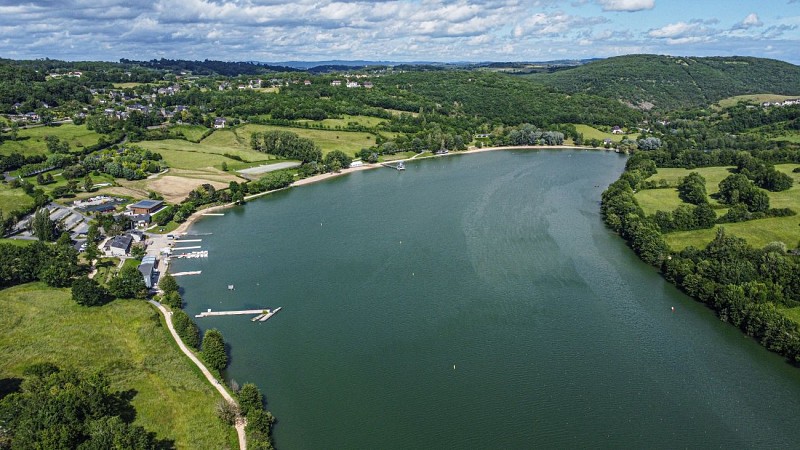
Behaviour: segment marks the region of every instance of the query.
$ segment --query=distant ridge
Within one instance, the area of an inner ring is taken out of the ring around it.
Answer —
[[[670,110],[711,104],[728,97],[748,94],[767,93],[791,95],[800,95],[800,67],[783,61],[751,57],[683,57],[652,55],[628,55],[600,60],[576,67],[552,73],[529,75],[530,79],[567,93],[588,93],[616,99],[639,109]]]

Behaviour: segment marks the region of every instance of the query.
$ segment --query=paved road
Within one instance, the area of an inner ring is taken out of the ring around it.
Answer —
[[[174,339],[182,351],[192,360],[205,376],[208,380],[229,403],[238,404],[238,403],[206,367],[183,342],[175,330],[172,321],[172,313],[162,306],[160,303],[153,300],[148,301],[153,305],[164,315],[168,328]],[[239,444],[240,450],[246,450],[247,447],[245,431],[246,421],[240,417],[237,421],[235,426],[239,440]]]

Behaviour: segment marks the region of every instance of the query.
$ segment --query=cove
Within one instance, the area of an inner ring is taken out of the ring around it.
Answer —
[[[404,172],[386,169],[358,172],[324,182],[283,191],[195,223],[190,233],[213,233],[202,237],[208,260],[176,260],[172,271],[202,270],[202,275],[181,277],[187,313],[280,306],[284,309],[266,323],[251,323],[246,316],[195,319],[201,328],[220,328],[231,348],[231,364],[226,375],[240,383],[255,382],[266,395],[269,408],[278,419],[274,440],[280,449],[357,448],[693,447],[794,447],[800,438],[800,372],[717,318],[708,309],[679,292],[633,254],[618,237],[604,227],[598,212],[601,192],[623,172],[625,158],[613,153],[574,150],[552,151],[514,150],[409,162]]]

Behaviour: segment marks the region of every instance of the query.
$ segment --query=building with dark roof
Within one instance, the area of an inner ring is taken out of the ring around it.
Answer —
[[[121,236],[116,236],[110,240],[105,244],[106,253],[112,256],[125,256],[128,252],[130,248],[133,238],[129,235],[119,235]]]
[[[162,200],[151,200],[142,200],[133,204],[129,205],[128,207],[135,215],[151,214],[157,211],[161,208],[164,203]]]

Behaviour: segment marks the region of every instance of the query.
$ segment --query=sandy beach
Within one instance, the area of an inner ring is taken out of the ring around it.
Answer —
[[[390,161],[388,163],[406,162],[414,160],[443,157],[454,155],[459,155],[474,154],[493,151],[512,150],[572,150],[576,149],[581,150],[594,150],[611,151],[613,150],[597,147],[585,147],[565,146],[517,146],[483,147],[484,148],[471,147],[467,150],[463,151],[456,151],[438,155],[431,154],[423,156],[415,155],[414,157]],[[381,163],[374,163],[352,168],[343,169],[338,172],[325,173],[316,175],[293,182],[290,186],[285,188],[263,192],[244,197],[246,201],[286,189],[318,182],[360,171],[369,170],[384,167]],[[234,202],[228,204],[218,205],[199,210],[193,214],[183,223],[178,226],[172,233],[177,235],[186,233],[193,223],[206,214],[217,212],[236,205]]]

